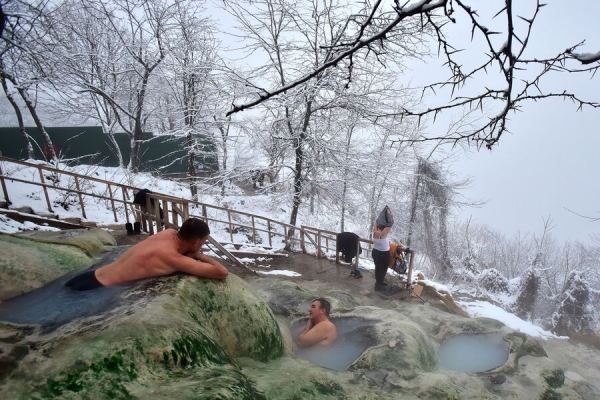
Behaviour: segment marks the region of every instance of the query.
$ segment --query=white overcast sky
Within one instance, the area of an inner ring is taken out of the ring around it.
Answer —
[[[474,185],[465,193],[472,199],[487,199],[488,203],[481,208],[464,210],[460,215],[465,218],[472,216],[475,222],[487,225],[510,237],[518,231],[540,234],[543,229],[543,220],[550,216],[556,227],[550,232],[559,240],[588,241],[590,233],[600,234],[600,221],[591,222],[572,213],[566,209],[592,217],[600,218],[600,109],[595,110],[588,108],[582,113],[572,104],[558,99],[528,104],[521,114],[513,117],[510,127],[512,134],[504,136],[492,151],[483,149],[476,153],[462,156],[452,169],[462,176],[472,176]],[[546,56],[551,56],[585,39],[581,52],[597,53],[600,49],[600,26],[597,21],[600,14],[600,0],[548,0],[538,18],[532,44]],[[565,73],[557,82],[557,87],[575,91],[588,100],[600,102],[600,75],[592,79],[587,75],[579,78]],[[486,2],[476,7],[482,7],[499,2]]]

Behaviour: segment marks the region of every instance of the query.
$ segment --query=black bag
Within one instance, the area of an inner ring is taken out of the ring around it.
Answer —
[[[407,266],[406,263],[402,257],[398,257],[397,259],[396,257],[394,264],[392,268],[396,273],[401,274],[405,274],[407,270]]]
[[[387,205],[386,205],[376,220],[376,222],[378,229],[382,230],[386,227],[392,227],[394,223],[393,214],[392,216],[391,211]]]

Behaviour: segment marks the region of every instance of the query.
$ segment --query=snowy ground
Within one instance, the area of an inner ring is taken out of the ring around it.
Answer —
[[[288,221],[290,211],[280,202],[265,194],[246,195],[238,187],[232,186],[227,188],[228,195],[222,196],[208,188],[201,190],[203,194],[199,201],[267,217],[279,221]],[[147,188],[154,192],[165,194],[181,198],[189,198],[189,188],[173,180],[162,180],[149,174],[141,173],[135,175],[119,169],[95,166],[79,166],[71,169],[61,164],[61,169],[84,174],[91,174],[101,179],[142,188]],[[499,307],[484,301],[457,301],[472,317],[486,317],[498,320],[515,330],[543,339],[556,336],[535,325],[523,320]],[[7,180],[6,183],[11,202],[11,209],[28,206],[36,212],[47,212],[45,197],[41,188]],[[85,205],[87,220],[96,222],[100,226],[114,224],[112,212],[101,202]],[[30,230],[58,230],[51,227],[37,225],[29,222],[21,223],[0,215],[0,233],[11,233]],[[23,167],[16,167],[12,164],[2,163],[3,174],[29,181],[38,181],[37,170]],[[62,219],[70,217],[81,217],[81,211],[73,201],[71,206],[66,208],[54,207],[54,212]],[[319,225],[312,223],[310,216],[304,216],[309,225],[328,229],[336,223],[325,220],[326,216],[319,216]],[[259,271],[266,275],[299,276],[296,272],[284,270]],[[49,191],[52,203],[64,203],[65,197],[60,192]],[[374,264],[367,260],[361,260],[360,269],[374,270]],[[448,288],[428,280],[429,284],[448,290]],[[219,231],[211,234],[219,240]],[[98,191],[106,190],[105,186],[99,185]],[[268,258],[268,251],[260,250]],[[250,246],[243,251],[250,251],[254,247]],[[68,180],[64,177],[58,177],[62,180]],[[4,200],[3,196],[0,192],[0,199]],[[302,214],[299,219],[303,219]]]

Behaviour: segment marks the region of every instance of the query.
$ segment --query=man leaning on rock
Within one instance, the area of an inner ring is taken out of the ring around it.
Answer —
[[[202,220],[195,218],[190,218],[184,222],[178,231],[171,229],[164,230],[133,246],[114,262],[94,270],[84,272],[69,280],[65,285],[74,290],[89,290],[104,286],[116,285],[145,278],[169,275],[176,272],[183,272],[199,277],[224,280],[228,274],[227,269],[217,261],[199,252],[210,233],[208,225]]]

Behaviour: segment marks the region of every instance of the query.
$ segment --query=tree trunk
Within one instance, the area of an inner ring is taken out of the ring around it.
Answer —
[[[197,186],[197,173],[195,165],[195,148],[192,134],[191,125],[188,132],[186,142],[188,149],[188,168],[189,180],[191,195],[193,200],[198,201],[197,193],[198,195]]]
[[[43,126],[35,108],[26,91],[22,87],[16,86],[18,91],[25,103],[40,133],[44,140],[50,156],[50,161],[58,161],[58,158],[54,148],[54,145],[50,137]]]
[[[305,116],[302,128],[295,143],[296,146],[295,151],[295,163],[294,186],[293,205],[290,220],[290,225],[296,225],[298,212],[301,201],[301,195],[303,187],[302,176],[304,160],[304,153],[303,149],[304,141],[312,112],[311,108],[312,104],[312,101],[307,101]]]
[[[137,173],[141,165],[142,150],[142,146],[144,139],[144,134],[143,129],[144,125],[143,116],[143,112],[145,100],[145,96],[150,75],[154,68],[159,65],[164,57],[163,56],[151,67],[145,69],[143,78],[141,88],[137,96],[137,100],[134,124],[133,140],[131,154],[130,164],[132,172]]]
[[[135,123],[134,134],[132,139],[131,148],[130,167],[133,173],[138,173],[141,165],[141,148],[143,140],[143,131],[140,120],[136,119]]]
[[[345,152],[346,152],[345,157],[345,161],[343,177],[343,183],[341,200],[342,204],[341,215],[340,232],[344,232],[344,228],[346,207],[346,198],[348,182],[348,172],[349,156],[351,140],[354,126],[352,126],[347,136]]]
[[[440,212],[439,230],[440,242],[440,250],[442,261],[442,272],[445,274],[452,270],[452,266],[449,255],[448,246],[447,220],[448,205],[446,204],[440,208],[442,208]]]
[[[124,166],[123,157],[119,146],[112,132],[106,132],[106,134],[110,142],[113,146],[115,150],[115,154],[118,160],[119,167],[123,167]]]
[[[416,178],[415,187],[411,201],[411,205],[409,222],[407,235],[406,246],[410,248],[411,242],[414,226],[414,222],[416,218],[416,214],[417,204],[419,199],[420,181],[420,169],[421,168],[417,167],[417,173]],[[419,159],[419,163],[421,162]]]
[[[4,74],[1,74],[2,85],[7,98],[11,104],[15,112],[18,122],[19,130],[23,139],[25,143],[25,147],[27,151],[28,159],[34,159],[35,157],[32,144],[25,130],[23,118],[22,114],[18,105],[9,91]]]
[[[217,122],[216,116],[213,116],[214,121],[218,123],[218,128],[221,134],[222,159],[222,172],[225,174],[227,171],[227,160],[228,154],[227,143],[230,124],[231,120],[231,116],[227,117],[227,128],[225,129],[222,124]],[[221,182],[221,195],[225,196],[225,181],[224,178]]]

